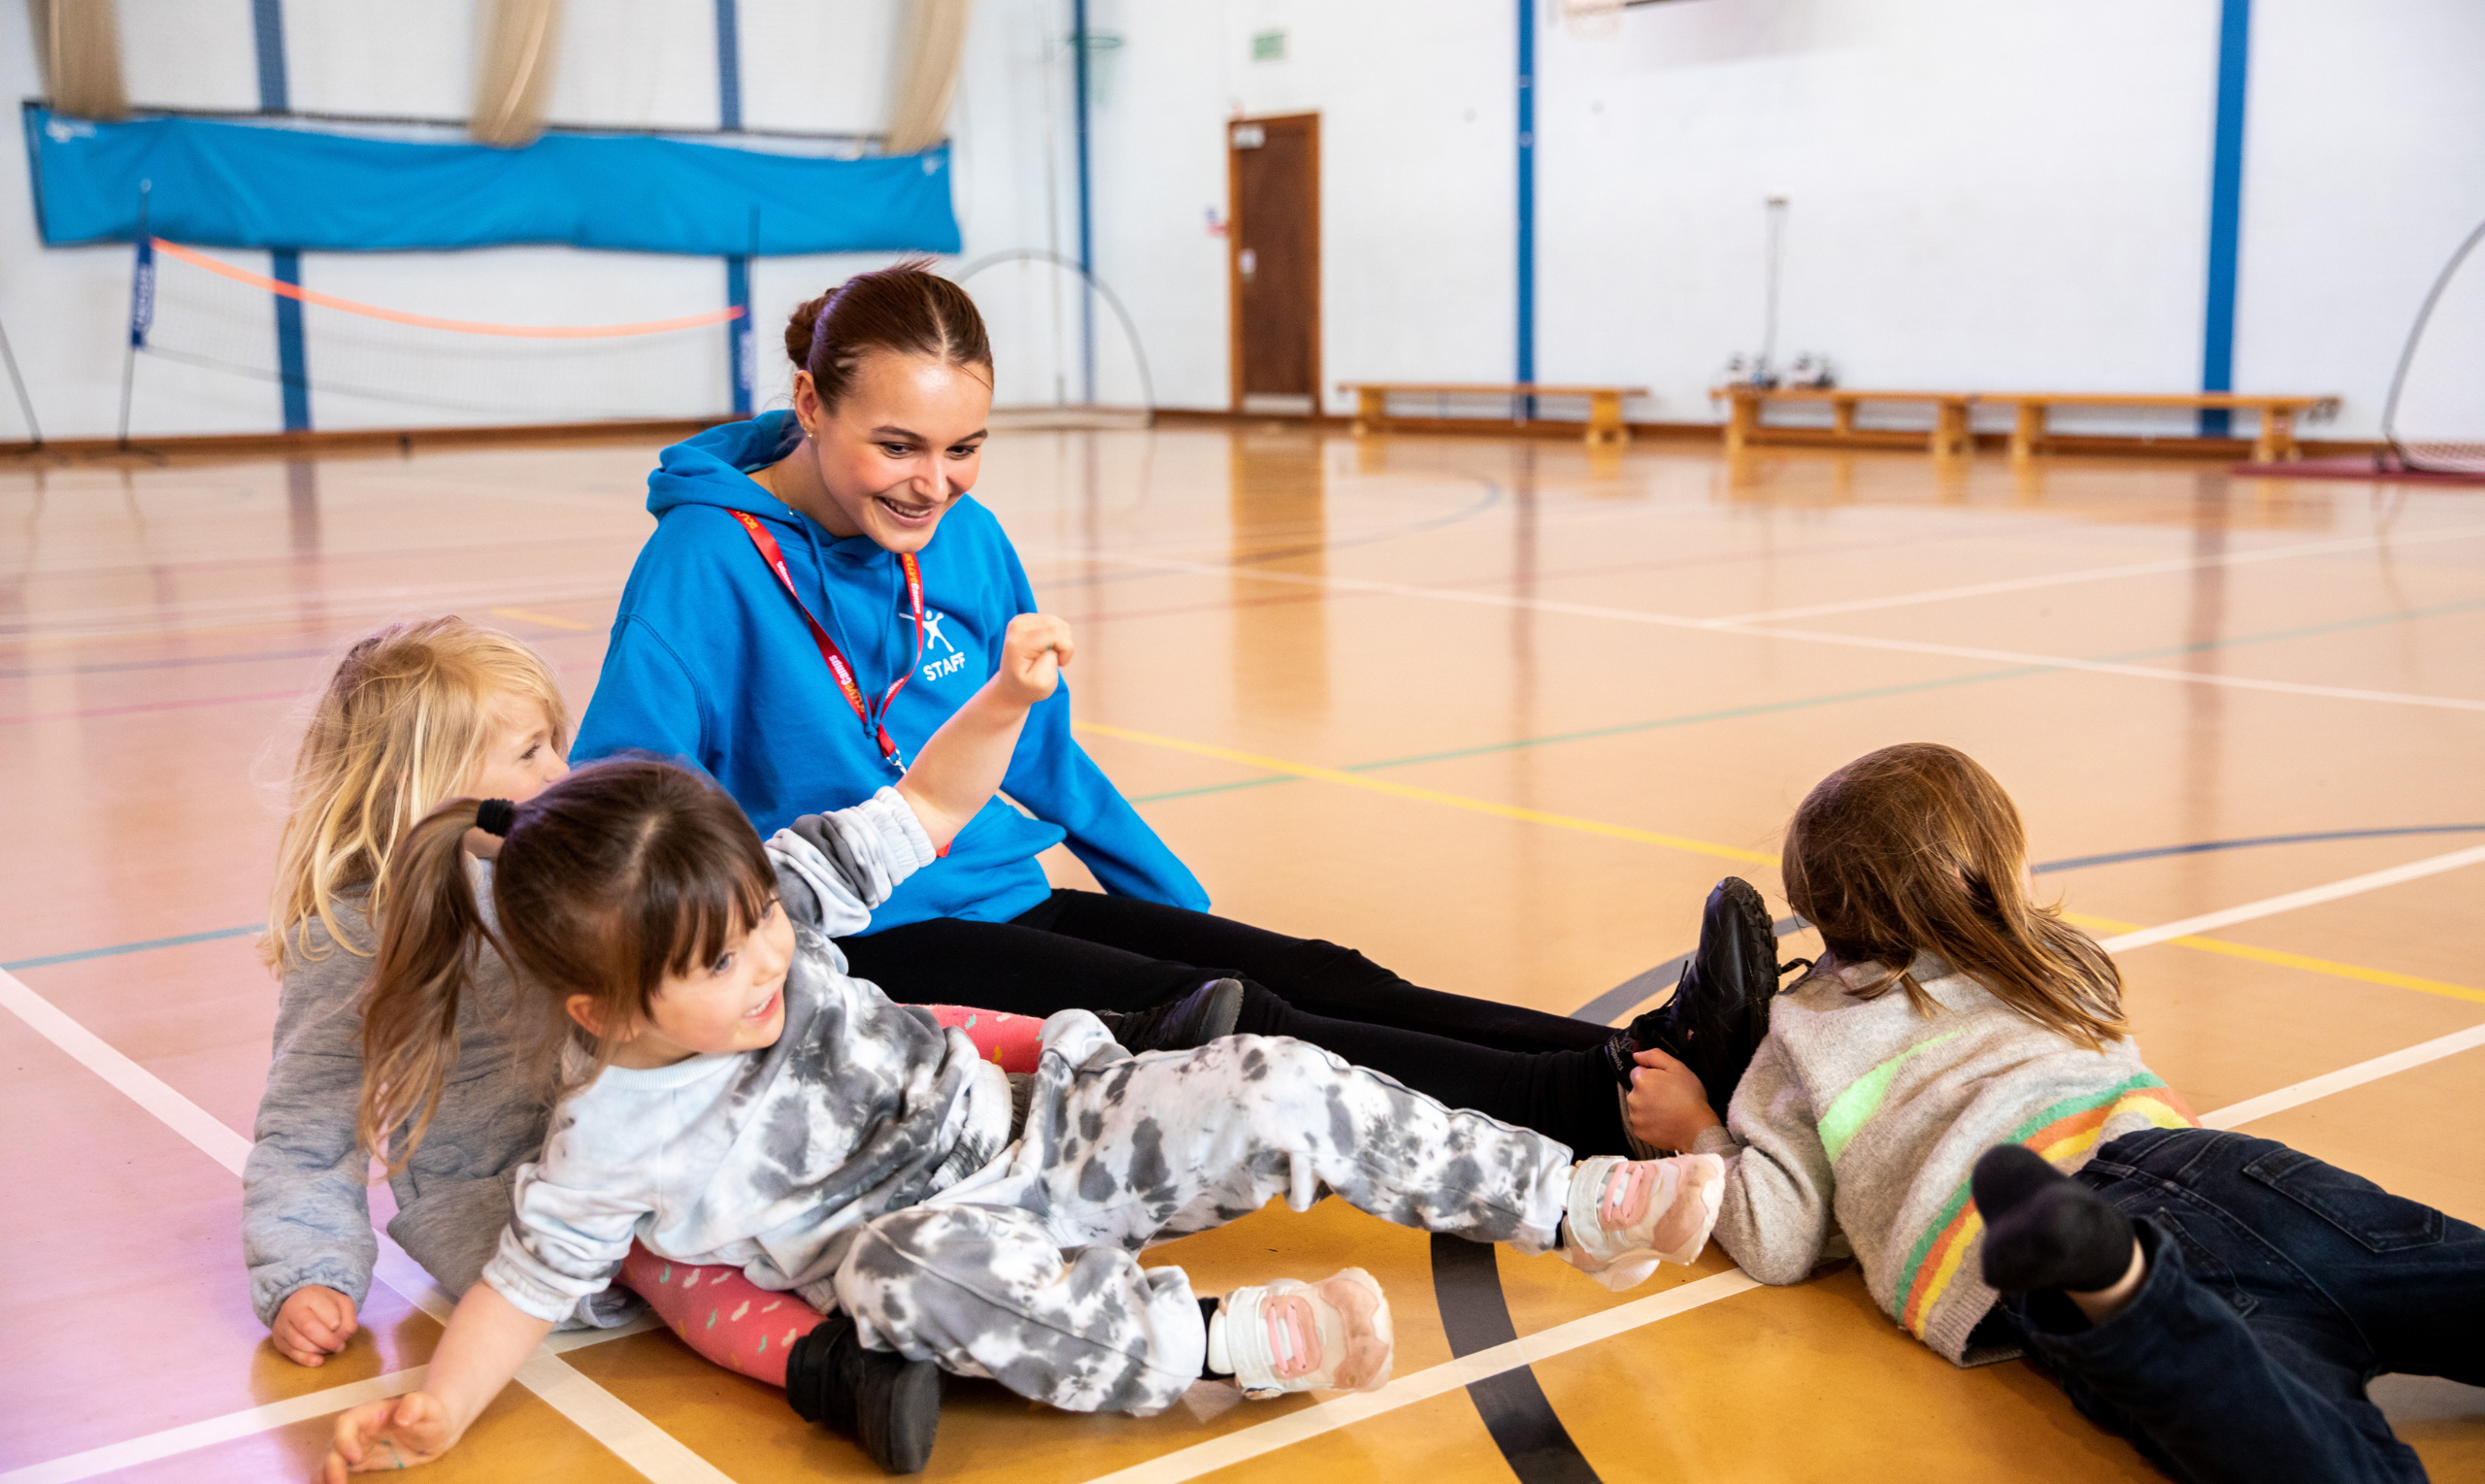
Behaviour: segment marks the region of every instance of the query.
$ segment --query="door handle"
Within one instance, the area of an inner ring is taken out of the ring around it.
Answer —
[[[1251,247],[1242,247],[1239,254],[1239,270],[1242,279],[1247,281],[1253,279],[1256,269],[1256,253]]]

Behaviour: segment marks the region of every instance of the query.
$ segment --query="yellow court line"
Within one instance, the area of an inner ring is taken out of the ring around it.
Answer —
[[[496,607],[489,610],[495,615],[562,630],[578,632],[593,632],[596,626],[514,607]]]
[[[1781,859],[1775,855],[1682,837],[1498,804],[1332,769],[1095,723],[1076,722],[1073,729],[1091,735],[1156,746],[1264,770],[1510,819],[1664,846],[1724,859],[1775,867]],[[2203,937],[2186,936],[2164,940],[2193,949],[2485,1005],[2485,992],[2447,982]],[[2101,937],[2139,930],[2140,925],[2066,911],[2064,918]]]
[[[1091,735],[1143,743],[1264,770],[1499,817],[1668,847],[1736,862],[1774,866],[1779,862],[1776,855],[1704,841],[1500,804],[1331,769],[1287,761],[1212,745],[1086,722],[1077,722],[1074,730]]]
[[[2404,989],[2485,1005],[2485,991],[2443,981],[2209,938],[2185,936],[2165,940],[2166,943],[2283,967]],[[2066,911],[2065,919],[2090,932],[2103,935],[2137,931],[2141,925]]]

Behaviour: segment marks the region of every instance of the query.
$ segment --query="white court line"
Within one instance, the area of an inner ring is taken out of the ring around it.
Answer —
[[[2383,544],[2411,544],[2467,539],[2485,534],[2485,525],[2398,535],[2382,532],[2363,537],[2257,549],[2214,556],[2177,558],[2096,568],[1922,591],[1730,615],[1705,621],[1711,627],[1769,622],[1885,609],[2123,577],[2200,570],[2368,549]]]
[[[1552,600],[1326,576],[1275,572],[1232,565],[1097,552],[1089,559],[1203,575],[1237,576],[1273,582],[1617,621],[1692,631],[1990,661],[2039,669],[2066,670],[2229,688],[2439,709],[2485,712],[2485,700],[2330,686],[2042,654],[1767,626]]]
[[[247,1161],[251,1142],[82,1026],[5,971],[0,971],[0,1005],[237,1176]],[[521,1368],[517,1378],[573,1423],[656,1484],[732,1484],[731,1478],[549,1351],[541,1348]],[[391,1274],[416,1290],[405,1297],[444,1321],[446,1298],[426,1278],[416,1285],[388,1257],[393,1245],[382,1237],[382,1260],[388,1270],[376,1267],[375,1275],[396,1287]]]
[[[2485,861],[2485,846],[2475,846],[2253,903],[2203,914],[2101,940],[2099,946],[2115,953],[2356,895]]]
[[[277,1402],[256,1406],[0,1473],[0,1484],[67,1484],[267,1432],[418,1389],[428,1369],[418,1367]]]
[[[1344,1396],[1094,1478],[1085,1484],[1175,1484],[1466,1386],[1762,1286],[1738,1270],[1690,1282],[1644,1299],[1573,1321],[1393,1380],[1378,1392]]]
[[[2485,1045],[2485,1023],[2219,1108],[2200,1119],[2204,1128],[2231,1129],[2435,1060]]]

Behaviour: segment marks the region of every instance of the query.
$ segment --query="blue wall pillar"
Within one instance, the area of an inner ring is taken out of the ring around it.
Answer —
[[[306,344],[301,301],[278,294],[274,301],[283,428],[289,432],[310,430],[311,420]],[[282,0],[253,0],[252,13],[260,112],[282,113],[289,111],[289,85],[284,53]],[[274,249],[271,253],[271,278],[289,285],[301,286],[300,253],[293,249]]]
[[[2239,253],[2239,212],[2242,181],[2251,0],[2222,0],[2220,21],[2202,391],[2232,391],[2236,290]],[[2231,432],[2230,411],[2204,410],[2199,415],[2199,433],[2204,437],[2225,437]]]
[[[733,413],[740,418],[753,413],[755,359],[753,353],[750,281],[751,259],[756,255],[758,208],[751,209],[750,253],[725,257],[728,304],[745,312],[726,323]],[[736,132],[744,127],[739,74],[739,32],[738,0],[715,0],[715,19],[720,128]]]
[[[1517,0],[1517,78],[1516,327],[1515,380],[1524,383],[1536,380],[1535,310],[1535,126],[1536,0]],[[1534,418],[1535,398],[1525,398],[1523,416]]]

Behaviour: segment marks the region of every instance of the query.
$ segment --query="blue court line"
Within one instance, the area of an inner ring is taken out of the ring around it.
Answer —
[[[1564,742],[1610,738],[1695,724],[1910,694],[2061,671],[2059,666],[2023,665],[1908,683],[1839,692],[1491,743],[1342,766],[1342,772],[1361,773],[1519,750]],[[2485,610],[2485,599],[2460,602],[2262,633],[2123,652],[2100,657],[2104,663],[2126,663],[2309,638],[2370,627]],[[1232,791],[1305,781],[1289,773],[1133,797],[1133,804],[1156,803]]]
[[[17,972],[164,948],[259,934],[263,931],[263,924],[220,929],[0,963],[0,972]]]

